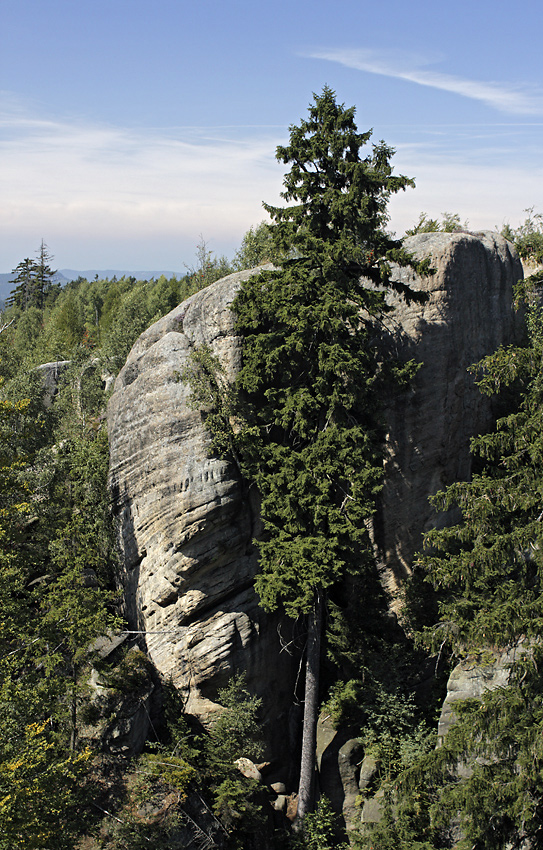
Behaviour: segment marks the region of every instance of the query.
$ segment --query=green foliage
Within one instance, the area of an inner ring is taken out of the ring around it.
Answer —
[[[157,755],[146,753],[139,757],[126,776],[126,792],[122,806],[114,817],[106,818],[97,837],[97,843],[90,846],[113,850],[140,850],[151,847],[155,850],[183,850],[194,836],[190,829],[187,834],[186,827],[189,820],[183,808],[187,796],[194,781],[196,770],[180,758],[162,752]],[[202,831],[197,838],[207,838]],[[210,841],[209,846],[216,846]]]
[[[184,714],[184,702],[181,694],[171,682],[162,682],[165,729],[163,733],[163,740],[171,753],[182,758],[189,763],[201,762],[203,743],[203,734],[195,732],[190,726]]]
[[[68,289],[59,295],[58,302],[48,318],[42,343],[45,353],[50,353],[54,359],[69,359],[82,341],[85,329],[84,314],[84,305],[74,289]]]
[[[534,207],[530,207],[525,210],[527,216],[523,223],[517,228],[513,228],[508,224],[504,225],[500,231],[502,236],[514,243],[520,257],[532,264],[539,264],[543,262],[543,215],[540,213],[534,213]]]
[[[390,847],[395,836],[398,846],[407,850],[421,847],[442,848],[451,847],[451,837],[455,835],[454,846],[460,850],[470,850],[474,846],[483,850],[500,850],[514,846],[538,846],[542,820],[541,802],[542,772],[541,727],[543,715],[539,650],[536,657],[526,657],[513,668],[509,686],[484,694],[480,700],[473,699],[455,703],[456,721],[440,747],[417,761],[399,777],[395,785],[395,813],[369,834],[367,846]],[[470,765],[459,775],[459,765]]]
[[[26,258],[11,272],[14,276],[12,283],[16,285],[6,300],[8,306],[15,305],[24,311],[32,305],[33,295],[33,281],[35,270],[35,264],[30,258]]]
[[[219,691],[217,700],[224,708],[214,720],[208,741],[207,758],[212,770],[230,770],[235,760],[241,757],[252,759],[259,758],[263,751],[262,731],[258,719],[258,713],[262,701],[247,690],[244,673],[232,676],[227,687]]]
[[[22,363],[29,369],[38,364],[58,360],[77,360],[81,363],[99,355],[102,364],[114,373],[121,368],[132,345],[143,330],[191,294],[209,282],[200,276],[190,274],[181,279],[160,277],[158,281],[137,281],[133,278],[88,281],[82,278],[67,284],[62,290],[54,289],[41,308],[30,302],[24,310],[14,302],[5,314],[8,319],[15,319],[14,324],[0,336],[0,352],[3,374],[10,377],[20,372]],[[232,269],[221,266],[216,270],[219,277]]]
[[[267,222],[263,221],[257,226],[250,228],[244,235],[240,248],[236,253],[234,258],[233,265],[234,270],[251,269],[266,263],[279,263],[281,258],[273,244],[272,232],[270,226]]]
[[[213,799],[213,810],[220,819],[223,826],[231,835],[228,847],[246,848],[248,838],[262,830],[266,820],[263,807],[268,801],[259,784],[254,780],[244,777],[233,763],[239,758],[258,759],[263,754],[263,736],[258,717],[261,701],[247,690],[244,673],[231,678],[226,688],[219,690],[217,700],[224,708],[215,718],[209,735],[204,745],[206,772]]]
[[[454,214],[446,212],[442,213],[442,220],[429,218],[425,212],[421,212],[417,223],[410,229],[406,229],[405,236],[411,236],[416,234],[434,232],[456,232],[468,229],[468,221],[462,223],[459,214]]]
[[[425,638],[432,647],[447,644],[457,657],[468,653],[477,660],[494,647],[518,647],[518,659],[511,669],[507,686],[484,694],[481,698],[455,703],[456,720],[439,749],[422,757],[396,781],[397,801],[403,824],[402,847],[418,847],[417,841],[429,840],[431,847],[448,847],[456,828],[455,848],[493,850],[515,846],[539,846],[543,820],[541,797],[543,785],[541,738],[543,715],[540,634],[543,627],[541,537],[543,461],[541,433],[543,339],[541,307],[528,306],[528,338],[525,347],[501,349],[478,365],[479,388],[490,395],[514,387],[513,401],[509,413],[498,420],[495,430],[472,440],[472,449],[479,462],[479,472],[468,482],[456,484],[436,496],[436,504],[448,509],[457,504],[463,520],[453,527],[434,530],[427,535],[427,550],[419,561],[439,595],[439,622],[425,630]],[[390,825],[389,836],[401,821],[397,816]],[[460,764],[469,765],[469,771],[458,772]]]
[[[263,797],[259,784],[254,780],[239,777],[229,776],[222,780],[215,788],[213,810],[226,830],[230,832],[237,831],[238,835],[234,835],[228,845],[232,848],[237,847],[241,849],[245,846],[242,835],[254,835],[263,828],[266,820],[262,808]]]
[[[202,408],[215,451],[234,461],[245,479],[258,488],[263,533],[258,542],[261,568],[255,584],[262,606],[269,611],[280,609],[293,618],[315,610],[315,603],[352,576],[363,577],[374,587],[371,596],[358,598],[355,604],[373,604],[376,581],[369,527],[382,477],[382,399],[395,387],[405,386],[416,370],[412,363],[399,363],[381,351],[382,318],[389,310],[385,295],[390,289],[410,300],[421,297],[404,284],[391,278],[391,262],[427,271],[402,249],[402,245],[385,232],[389,196],[413,184],[407,177],[394,176],[390,162],[393,151],[381,141],[363,159],[361,152],[372,135],[357,133],[353,110],[337,104],[334,93],[326,87],[309,108],[309,119],[290,129],[290,145],[277,148],[277,158],[291,167],[284,180],[285,209],[264,205],[272,220],[264,232],[281,264],[279,270],[257,274],[244,281],[231,307],[237,318],[236,326],[243,339],[243,364],[234,388],[229,387],[220,365],[206,348],[196,353],[183,377],[192,385],[194,403]],[[304,746],[304,762],[312,771],[311,742]],[[317,705],[306,700],[306,714],[315,716]]]
[[[441,591],[440,628],[435,633],[435,639],[441,641],[446,638],[458,653],[486,645],[505,646],[516,642],[520,636],[538,636],[543,629],[543,610],[541,606],[542,578],[541,488],[543,452],[541,421],[541,406],[543,395],[541,309],[534,306],[530,308],[530,341],[526,348],[501,349],[481,362],[479,384],[483,392],[492,393],[515,382],[520,390],[520,401],[508,415],[498,420],[495,431],[472,440],[472,450],[485,466],[470,482],[456,484],[436,496],[435,504],[446,510],[457,504],[462,512],[462,523],[449,528],[433,531],[427,536],[428,553],[420,559],[433,585]]]
[[[235,386],[229,382],[224,367],[206,344],[193,350],[187,365],[179,374],[179,378],[190,386],[191,392],[189,403],[192,409],[201,411],[205,423],[211,439],[209,450],[210,455],[229,458],[242,471],[242,458],[238,444],[249,437],[246,426],[240,415],[242,402]]]
[[[182,803],[186,799],[190,785],[195,779],[197,775],[196,769],[180,757],[160,752],[156,753],[146,753],[139,760],[139,769],[146,773],[148,782],[155,784],[160,783],[168,791],[174,791],[178,798],[178,802]]]
[[[89,762],[82,749],[82,728],[92,714],[87,683],[95,638],[116,627],[114,579],[117,564],[107,487],[108,445],[103,420],[105,401],[103,375],[117,371],[139,333],[203,284],[198,280],[161,278],[157,281],[115,280],[75,281],[59,291],[58,287],[35,288],[36,274],[50,281],[45,248],[37,263],[28,262],[29,288],[7,308],[0,337],[0,489],[0,742],[1,805],[0,830],[10,848],[18,846],[22,810],[28,809],[28,847],[73,846],[75,834],[83,832],[90,819],[89,801],[82,802],[81,772],[89,774]],[[178,753],[170,753],[170,786],[181,800],[194,773],[185,756],[200,753],[186,733],[184,745],[180,720],[175,731]],[[121,665],[112,684],[120,690],[137,689],[148,672],[148,662],[142,654],[134,654]],[[36,370],[36,364],[57,360],[70,360],[59,377],[53,406],[44,408],[43,373]],[[169,786],[157,763],[150,770],[155,785]],[[72,828],[69,814],[79,805],[78,823]],[[34,842],[34,809],[37,827],[42,822],[41,838]],[[171,832],[172,817],[164,827],[164,847]],[[22,780],[29,782],[28,796],[22,804]],[[158,832],[146,827],[159,847]],[[39,736],[25,735],[39,725]],[[78,782],[72,781],[76,765]],[[50,786],[49,801],[44,790]]]
[[[133,649],[124,656],[120,662],[111,669],[107,669],[104,665],[96,664],[96,668],[101,672],[101,679],[107,688],[119,694],[125,694],[132,691],[136,692],[149,682],[152,669],[151,663],[144,652],[138,649]]]
[[[213,252],[209,249],[207,244],[202,235],[200,235],[200,240],[196,247],[196,261],[195,265],[188,267],[188,278],[195,291],[203,288],[223,277],[231,273],[234,269],[225,256],[214,257]]]
[[[374,757],[378,765],[378,775],[381,782],[389,782],[435,746],[436,736],[434,729],[430,728],[424,720],[417,719],[420,715],[411,697],[396,693],[388,693],[379,687],[376,694],[376,699],[361,737],[366,753]]]
[[[0,350],[1,356],[0,367],[2,375],[7,379],[21,373],[21,364],[28,364],[37,346],[43,330],[43,316],[36,306],[31,306],[25,312],[13,307],[7,314],[7,318],[15,318],[15,323],[0,335]]]
[[[23,743],[11,757],[0,758],[0,849],[5,850],[44,850],[49,847],[70,850],[79,831],[79,815],[77,804],[81,797],[79,786],[86,772],[90,755],[88,751],[72,755],[59,754],[57,749],[46,732],[46,723],[34,723],[25,727]]]
[[[366,755],[371,755],[377,763],[377,778],[379,782],[389,782],[434,747],[436,742],[435,725],[433,717],[426,718],[416,704],[412,694],[402,692],[399,687],[392,688],[388,682],[388,687],[374,675],[336,683],[332,688],[324,710],[330,714],[336,726],[347,723],[358,725],[361,731],[359,737]]]
[[[244,338],[243,365],[237,384],[248,403],[247,430],[242,429],[237,441],[246,477],[255,482],[260,493],[264,537],[259,543],[261,571],[256,584],[263,605],[268,611],[282,606],[290,616],[309,611],[316,591],[334,585],[350,570],[367,567],[372,560],[365,521],[372,513],[381,478],[379,408],[384,388],[407,377],[397,364],[382,362],[376,347],[381,316],[387,311],[384,289],[393,287],[409,298],[415,294],[390,280],[390,260],[406,265],[411,262],[397,241],[384,234],[388,196],[412,184],[407,178],[393,176],[389,160],[393,151],[382,142],[363,160],[359,153],[371,135],[357,133],[353,111],[337,104],[333,92],[326,88],[310,107],[308,120],[290,128],[290,146],[277,149],[277,159],[292,166],[284,179],[284,200],[295,203],[281,209],[264,205],[274,222],[270,226],[272,243],[279,255],[288,256],[279,272],[257,274],[245,281],[233,304],[238,329]],[[361,284],[361,276],[382,287],[378,289]]]
[[[391,793],[389,789],[383,799],[382,818],[380,822],[362,827],[358,834],[352,835],[354,850],[434,850],[438,847],[442,850],[452,845],[447,842],[443,843],[439,840],[437,831],[430,828],[427,808],[428,800],[426,794],[414,793],[412,804],[409,810],[393,805]]]
[[[1,387],[0,414],[0,606],[2,610],[0,637],[0,832],[8,847],[70,847],[86,822],[80,808],[87,789],[81,778],[89,772],[89,754],[78,745],[79,718],[85,694],[84,673],[89,661],[88,649],[96,637],[116,621],[110,612],[108,588],[114,557],[105,483],[108,463],[107,438],[103,432],[90,438],[72,437],[55,446],[57,414],[43,409],[41,377],[35,371],[27,372],[23,367]],[[90,585],[86,578],[92,569],[94,578]],[[23,316],[30,316],[35,308],[29,308]]]
[[[13,270],[14,278],[11,282],[16,285],[6,300],[7,306],[16,306],[24,312],[31,307],[35,307],[41,311],[45,307],[46,301],[57,295],[60,287],[54,285],[52,281],[56,272],[50,268],[49,262],[52,258],[45,244],[42,239],[37,260],[25,259]]]
[[[328,799],[324,795],[318,802],[315,812],[309,813],[304,820],[302,838],[300,842],[300,848],[307,850],[347,850],[349,845],[340,841],[338,837],[338,816],[333,810]]]

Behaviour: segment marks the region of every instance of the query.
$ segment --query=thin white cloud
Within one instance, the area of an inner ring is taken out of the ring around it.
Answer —
[[[531,159],[529,166],[516,161],[508,150],[502,158],[490,163],[488,158],[463,158],[458,153],[430,152],[426,147],[410,146],[399,146],[394,160],[395,172],[415,176],[416,186],[414,191],[400,193],[392,197],[389,204],[392,228],[400,235],[417,221],[419,214],[423,211],[433,218],[438,218],[445,212],[458,213],[462,221],[467,220],[471,230],[492,230],[500,227],[507,221],[516,226],[526,217],[524,212],[530,205],[540,210],[540,199],[543,193],[543,166],[535,164],[535,159]]]
[[[405,80],[421,85],[449,92],[479,101],[503,113],[523,115],[543,115],[543,93],[524,86],[492,82],[480,82],[419,67],[429,63],[419,56],[400,51],[365,49],[322,48],[301,53],[307,58],[314,58],[335,62],[360,71]]]
[[[275,145],[283,141],[286,133],[278,128],[187,128],[140,130],[74,121],[43,118],[10,105],[0,115],[0,227],[8,244],[15,234],[33,232],[53,242],[59,232],[76,239],[92,234],[95,240],[111,238],[114,233],[123,239],[150,240],[158,235],[195,244],[200,232],[209,238],[238,245],[245,230],[265,217],[261,201],[277,202],[281,183],[282,168],[274,162]],[[0,256],[0,268],[14,261]]]

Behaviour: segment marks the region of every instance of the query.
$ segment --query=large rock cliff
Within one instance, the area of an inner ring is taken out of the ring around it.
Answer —
[[[257,564],[252,543],[258,511],[245,495],[235,472],[227,463],[208,456],[208,441],[200,415],[188,406],[188,389],[179,378],[193,347],[206,342],[220,358],[231,377],[239,366],[241,351],[229,306],[242,280],[253,272],[244,272],[227,277],[193,296],[147,330],[137,341],[117,379],[108,410],[113,504],[119,522],[127,614],[132,627],[143,631],[152,662],[185,694],[186,710],[203,718],[215,707],[216,692],[234,670],[246,669],[249,687],[262,695],[270,717],[288,711],[297,661],[285,650],[281,623],[259,610],[252,583]],[[422,234],[408,240],[407,247],[419,257],[430,257],[436,274],[420,279],[402,269],[403,278],[430,295],[425,305],[398,303],[388,322],[391,343],[401,355],[424,362],[411,389],[390,402],[386,481],[376,522],[375,541],[384,580],[394,592],[407,572],[423,532],[435,519],[427,497],[449,482],[470,475],[469,437],[489,425],[492,416],[488,402],[479,395],[466,368],[501,344],[512,342],[515,332],[511,288],[523,273],[510,244],[495,234]]]
[[[216,708],[216,693],[234,672],[245,669],[250,687],[262,695],[275,716],[290,706],[292,694],[290,654],[281,651],[279,622],[261,612],[252,584],[257,565],[252,541],[259,513],[243,493],[236,471],[225,462],[208,456],[209,441],[200,416],[188,403],[190,392],[179,377],[194,347],[207,343],[232,377],[240,364],[240,341],[234,332],[234,317],[228,307],[241,283],[252,272],[242,272],[230,276],[197,293],[141,334],[117,379],[108,410],[111,458],[110,483],[120,532],[126,611],[130,625],[144,634],[149,654],[158,671],[184,693],[186,711],[204,719]]]
[[[423,533],[437,523],[446,524],[453,518],[443,514],[437,517],[427,498],[457,480],[468,480],[471,471],[470,438],[490,428],[494,420],[491,400],[480,393],[468,368],[502,345],[512,344],[518,337],[522,325],[513,309],[513,287],[523,276],[522,266],[512,245],[496,233],[421,233],[405,240],[405,247],[419,259],[430,258],[435,273],[419,281],[407,268],[397,271],[403,281],[428,293],[427,303],[407,305],[396,298],[389,299],[396,308],[388,323],[393,342],[402,357],[412,357],[422,365],[409,391],[391,400],[387,410],[388,443],[383,490],[375,523],[375,540],[384,582],[394,597],[410,569],[414,555],[421,547]]]

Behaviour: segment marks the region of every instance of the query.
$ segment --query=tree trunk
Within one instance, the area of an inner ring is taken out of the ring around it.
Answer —
[[[313,809],[314,797],[314,779],[316,755],[316,737],[318,714],[321,632],[322,634],[323,603],[318,591],[314,598],[313,606],[309,615],[306,668],[302,747],[297,815],[296,819],[298,827],[302,824],[305,815]]]

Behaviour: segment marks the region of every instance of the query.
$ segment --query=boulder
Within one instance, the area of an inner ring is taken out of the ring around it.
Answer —
[[[245,778],[252,779],[258,782],[262,782],[262,775],[257,766],[249,759],[245,757],[239,757],[234,763],[238,770]]]
[[[36,367],[42,378],[43,396],[43,403],[45,408],[50,408],[53,402],[54,398],[58,391],[58,385],[60,377],[65,370],[70,366],[72,361],[68,360],[56,361],[43,364]]]
[[[155,687],[153,670],[146,657],[135,644],[129,645],[127,633],[115,634],[110,632],[98,638],[92,645],[90,654],[94,662],[86,683],[90,691],[79,732],[82,738],[107,753],[132,758],[142,752],[149,733],[156,735],[152,718],[160,708],[161,696]]]
[[[369,786],[377,771],[378,764],[376,758],[371,755],[365,755],[360,767],[359,778],[359,787],[360,791],[365,791]]]
[[[479,699],[484,692],[506,687],[508,684],[511,665],[525,652],[525,644],[499,651],[487,650],[478,656],[464,660],[455,666],[449,678],[447,685],[447,694],[443,704],[438,725],[438,744],[442,742],[455,720],[454,706],[457,701],[474,698]]]
[[[364,760],[364,753],[362,745],[358,739],[352,737],[352,731],[347,728],[334,729],[330,717],[320,716],[317,726],[317,760],[319,791],[326,795],[335,811],[342,813],[344,824],[348,829],[353,827],[360,814],[357,804],[359,793],[360,767]]]
[[[272,790],[278,795],[286,795],[287,791],[286,785],[282,782],[275,782],[270,785],[271,790]]]
[[[380,789],[374,796],[369,798],[364,801],[360,817],[360,823],[362,826],[366,824],[370,825],[381,822],[384,814],[385,793],[384,789]]]
[[[277,812],[286,813],[287,810],[288,800],[287,796],[283,794],[279,794],[276,799],[271,801],[273,809]]]

